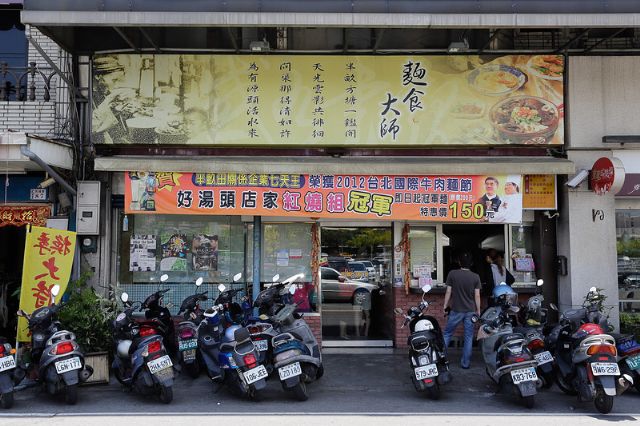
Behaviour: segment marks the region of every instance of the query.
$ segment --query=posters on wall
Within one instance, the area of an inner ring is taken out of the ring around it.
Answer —
[[[130,248],[129,271],[143,271],[147,272],[156,270],[156,235],[133,234],[130,240]]]
[[[193,269],[196,271],[218,271],[218,235],[196,234],[193,238],[191,246],[192,260]]]
[[[352,55],[198,55],[106,54],[95,57],[92,92],[97,107],[93,109],[92,138],[96,143],[118,144],[268,145],[362,146],[521,145],[558,145],[563,143],[564,126],[563,95],[564,57],[560,55],[451,56],[389,55],[380,56]]]
[[[125,209],[127,213],[160,214],[295,216],[302,217],[439,221],[481,223],[521,223],[522,214],[521,175],[422,175],[418,176],[388,175],[323,175],[212,173],[136,172],[127,172],[125,176]],[[133,190],[140,187],[140,181],[151,190],[150,194]],[[148,208],[151,195],[153,199],[153,208]]]
[[[162,243],[162,257],[160,263],[160,271],[187,271],[187,255],[189,252],[189,248],[186,235],[182,234],[172,234],[165,243]]]

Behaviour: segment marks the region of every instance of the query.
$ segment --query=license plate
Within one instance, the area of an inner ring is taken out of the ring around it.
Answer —
[[[633,370],[640,369],[640,355],[636,355],[632,357],[630,357],[625,360],[628,366]]]
[[[595,376],[606,375],[620,375],[620,371],[617,363],[601,363],[597,362],[595,363],[591,363],[591,367],[592,371]]]
[[[268,376],[268,372],[264,366],[261,365],[257,367],[247,371],[243,373],[247,384],[251,384],[255,382]]]
[[[538,363],[538,365],[542,365],[549,362],[552,362],[554,358],[553,357],[549,351],[546,351],[541,353],[533,355]]]
[[[3,371],[15,368],[16,364],[14,356],[10,355],[2,358],[0,358],[0,372]]]
[[[173,366],[171,359],[167,354],[163,356],[158,358],[154,360],[147,362],[147,366],[151,374],[155,374],[160,371],[169,368]]]
[[[523,382],[532,381],[536,381],[538,378],[535,368],[531,367],[528,368],[511,371],[511,376],[514,384],[516,385]]]
[[[431,364],[419,367],[414,369],[415,376],[417,380],[422,380],[433,377],[438,376],[438,370],[436,364]]]
[[[257,340],[253,342],[255,347],[258,351],[263,352],[268,350],[268,344],[267,340]]]
[[[197,348],[198,344],[197,339],[192,339],[190,340],[183,340],[179,341],[179,349],[180,351],[184,351]]]
[[[61,361],[55,362],[56,373],[61,374],[70,371],[82,368],[82,365],[79,357],[75,357]]]
[[[183,360],[186,361],[190,361],[195,359],[196,357],[196,350],[194,349],[191,349],[183,351]]]
[[[287,365],[278,369],[279,377],[280,375],[280,380],[284,380],[288,378],[294,377],[302,374],[302,370],[299,362],[295,362],[295,363]]]

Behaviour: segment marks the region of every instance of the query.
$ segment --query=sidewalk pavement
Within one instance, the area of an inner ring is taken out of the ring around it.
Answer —
[[[459,367],[460,349],[452,348],[449,353],[453,381],[442,388],[441,399],[433,401],[415,391],[411,380],[408,356],[405,351],[391,350],[351,350],[347,353],[334,349],[324,351],[325,375],[321,380],[308,386],[309,400],[305,402],[296,401],[283,391],[276,377],[270,379],[262,401],[258,403],[232,397],[225,388],[219,388],[203,375],[195,380],[184,375],[177,378],[174,388],[174,401],[167,405],[160,403],[156,398],[143,396],[124,390],[114,378],[109,385],[84,386],[80,389],[78,405],[66,406],[62,399],[50,397],[38,387],[26,389],[17,393],[14,408],[0,412],[0,416],[119,415],[245,415],[285,414],[290,415],[320,414],[325,416],[365,414],[382,415],[436,415],[441,416],[460,415],[495,416],[516,415],[521,416],[556,415],[599,415],[592,403],[579,403],[576,397],[564,394],[555,386],[536,395],[536,406],[527,410],[514,395],[496,394],[497,388],[486,374],[478,349],[474,349],[471,368],[465,371]],[[615,400],[611,416],[622,416],[631,420],[640,414],[640,394],[632,389]]]

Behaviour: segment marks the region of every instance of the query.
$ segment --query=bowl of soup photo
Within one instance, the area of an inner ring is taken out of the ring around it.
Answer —
[[[476,69],[468,74],[467,80],[470,86],[479,93],[490,96],[499,96],[511,93],[521,88],[527,82],[527,75],[517,68],[511,66],[495,64],[489,64]]]
[[[499,140],[505,143],[528,144],[542,144],[549,143],[557,130],[559,122],[559,113],[557,108],[553,103],[542,98],[531,96],[515,96],[503,100],[497,103],[490,109],[489,118]]]

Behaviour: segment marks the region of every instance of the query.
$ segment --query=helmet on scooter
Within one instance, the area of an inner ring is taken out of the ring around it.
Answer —
[[[434,330],[434,326],[432,322],[428,320],[424,319],[420,319],[422,320],[417,321],[414,328],[415,332],[425,331]]]
[[[132,340],[123,340],[118,343],[117,348],[117,353],[119,357],[124,358],[128,358],[129,356],[129,351],[132,344]]]
[[[492,296],[495,302],[501,305],[510,306],[517,304],[517,294],[510,286],[503,282],[503,283],[495,286],[492,292]]]

